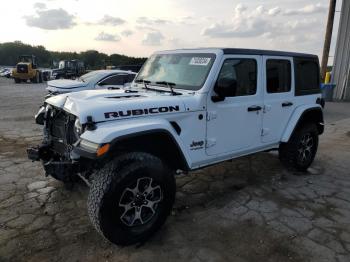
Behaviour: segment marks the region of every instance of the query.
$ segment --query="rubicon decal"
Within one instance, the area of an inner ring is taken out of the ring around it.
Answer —
[[[172,106],[156,107],[144,109],[120,110],[122,111],[108,112],[104,113],[104,115],[106,119],[111,118],[117,118],[122,117],[135,116],[153,114],[164,113],[171,112],[175,112],[180,111],[180,109],[178,105],[174,106]]]

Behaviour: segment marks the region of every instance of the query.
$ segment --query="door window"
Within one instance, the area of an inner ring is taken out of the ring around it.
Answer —
[[[255,59],[229,59],[225,60],[220,72],[218,79],[218,83],[220,81],[225,82],[229,82],[236,81],[236,90],[231,93],[235,94],[231,96],[243,96],[252,95],[256,94],[257,86],[257,63]]]
[[[136,75],[134,74],[128,74],[127,80],[126,83],[131,83],[134,79]]]
[[[124,85],[125,79],[125,75],[117,74],[119,75],[115,75],[107,78],[100,83],[100,85]]]
[[[266,63],[266,76],[267,82],[266,84],[268,93],[276,93],[289,92],[291,89],[291,64],[289,60],[268,59]]]
[[[320,72],[318,62],[316,59],[296,58],[294,59],[295,81],[295,91],[296,95],[302,95],[315,94],[320,93]]]

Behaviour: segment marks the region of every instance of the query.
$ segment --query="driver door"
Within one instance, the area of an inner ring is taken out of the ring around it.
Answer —
[[[225,57],[217,77],[216,86],[218,82],[235,82],[235,87],[229,97],[225,97],[224,100],[215,102],[212,98],[216,94],[213,89],[208,97],[207,106],[208,111],[207,120],[207,134],[206,153],[209,155],[225,155],[237,153],[249,150],[249,148],[255,148],[261,144],[262,112],[263,104],[261,80],[262,80],[261,68],[262,60],[261,56],[246,55],[238,56],[234,55]]]

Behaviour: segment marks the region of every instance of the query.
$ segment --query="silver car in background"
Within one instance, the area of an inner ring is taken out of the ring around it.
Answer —
[[[104,89],[117,89],[130,86],[130,83],[135,79],[136,73],[130,71],[118,70],[96,70],[83,75],[75,80],[65,79],[53,80],[47,82],[48,87],[45,89],[50,93],[46,96],[52,96],[60,94],[81,91],[87,90]]]

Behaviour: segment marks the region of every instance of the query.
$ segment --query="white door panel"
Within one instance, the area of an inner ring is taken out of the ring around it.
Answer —
[[[262,57],[260,56],[234,56],[225,56],[222,64],[229,59],[254,59],[256,62],[257,75],[256,76],[256,93],[252,95],[248,95],[231,97],[226,97],[224,101],[214,102],[211,100],[211,96],[215,94],[214,90],[208,97],[207,108],[208,112],[207,131],[207,140],[206,153],[209,155],[219,155],[242,151],[253,146],[256,147],[261,145],[262,111],[263,106],[262,91],[263,86],[261,85],[262,81],[261,69]],[[218,72],[219,77],[220,72]]]
[[[262,142],[267,143],[272,143],[279,142],[281,138],[283,132],[292,114],[295,107],[294,102],[294,75],[293,58],[283,57],[263,56],[264,80],[264,106],[262,140]],[[268,92],[267,73],[267,65],[266,67],[267,60],[271,60],[284,61],[286,60],[290,62],[290,90],[286,92],[278,92],[274,93]]]

